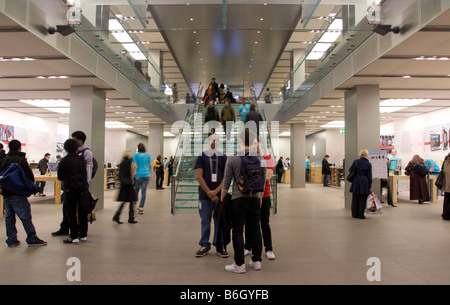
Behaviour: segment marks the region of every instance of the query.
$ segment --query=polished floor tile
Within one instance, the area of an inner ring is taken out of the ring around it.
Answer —
[[[367,265],[368,258],[377,257],[380,263],[381,284],[450,284],[450,222],[441,220],[442,196],[437,203],[420,205],[408,201],[407,193],[400,193],[399,207],[391,208],[385,204],[381,215],[367,215],[365,220],[351,218],[350,211],[344,208],[344,195],[342,189],[324,188],[320,185],[308,184],[305,189],[291,189],[286,184],[279,187],[279,199],[278,214],[270,216],[276,260],[268,261],[263,254],[262,271],[256,271],[247,265],[251,257],[246,257],[247,269],[246,274],[232,274],[224,270],[225,265],[232,263],[233,252],[232,245],[227,246],[231,257],[224,259],[216,255],[214,248],[205,257],[195,258],[200,236],[200,219],[197,211],[173,216],[169,212],[170,190],[149,190],[144,215],[137,215],[138,224],[127,224],[125,210],[122,217],[125,223],[121,225],[113,223],[111,219],[119,203],[115,201],[116,191],[106,191],[105,208],[97,213],[98,220],[89,226],[88,243],[76,245],[66,245],[62,243],[63,237],[51,237],[51,232],[58,229],[61,218],[61,206],[52,204],[51,198],[39,199],[32,198],[32,215],[39,237],[49,242],[46,247],[32,248],[26,246],[24,232],[19,220],[17,226],[22,244],[16,248],[7,248],[6,243],[4,219],[0,219],[0,267],[1,273],[0,284],[71,284],[66,276],[72,265],[67,264],[68,258],[75,257],[80,260],[81,284],[219,284],[264,284],[268,285],[305,284],[370,284],[366,274],[373,265]]]

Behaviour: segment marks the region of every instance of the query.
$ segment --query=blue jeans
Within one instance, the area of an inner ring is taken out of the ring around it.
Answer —
[[[324,174],[323,182],[323,186],[329,186],[330,184],[331,179],[331,175],[328,175]]]
[[[39,188],[39,194],[43,194],[44,188],[46,184],[46,182],[44,181],[37,181],[36,184]]]
[[[216,204],[210,200],[199,200],[201,206],[199,206],[199,213],[201,220],[201,238],[198,245],[204,246],[210,248],[212,243],[209,242],[211,229],[211,222],[212,216],[216,206]],[[216,223],[216,219],[214,219],[214,230],[213,245],[216,246],[217,228]]]
[[[144,208],[146,198],[146,194],[147,188],[150,178],[151,177],[143,177],[141,178],[136,178],[135,181],[135,189],[136,195],[138,198],[139,189],[141,189],[141,198],[139,207],[142,208]]]
[[[17,215],[21,221],[25,230],[27,237],[26,241],[28,244],[37,242],[36,230],[32,222],[31,210],[31,206],[26,197],[22,196],[12,195],[14,196],[5,197],[4,200],[6,233],[7,237],[6,243],[10,246],[16,243],[17,241],[16,216]]]

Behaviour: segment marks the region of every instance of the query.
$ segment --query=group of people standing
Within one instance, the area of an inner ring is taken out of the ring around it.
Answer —
[[[450,220],[450,153],[445,158],[441,168],[433,159],[424,159],[415,154],[405,167],[405,174],[410,177],[409,200],[418,200],[419,205],[430,201],[431,197],[427,175],[433,175],[437,176],[442,170],[443,184],[442,190],[445,194],[444,198],[443,211],[441,217],[445,220]],[[372,191],[372,164],[370,163],[367,149],[363,148],[360,152],[359,159],[355,160],[349,169],[349,173],[355,172],[350,189],[352,196],[352,218],[365,219],[364,213],[368,196]],[[393,149],[391,159],[387,162],[388,172],[391,173],[396,169],[398,160],[397,151]],[[388,187],[388,205],[395,207],[392,201],[388,179],[382,179],[382,187]]]
[[[67,244],[74,244],[87,241],[88,223],[88,213],[82,204],[87,192],[89,191],[89,185],[92,177],[94,160],[92,153],[85,145],[86,136],[84,132],[80,131],[76,131],[72,133],[72,137],[64,142],[64,149],[67,154],[59,163],[57,171],[58,180],[62,181],[63,189],[63,193],[62,197],[63,201],[63,219],[60,225],[60,229],[52,234],[54,236],[64,235],[69,237],[62,241]],[[16,216],[21,220],[27,235],[26,241],[29,246],[44,246],[48,243],[38,237],[32,220],[31,211],[31,206],[28,200],[27,196],[19,194],[7,189],[3,189],[2,192],[4,198],[5,208],[5,221],[7,238],[6,242],[9,247],[15,247],[20,245],[20,241],[17,239]],[[22,145],[19,140],[13,139],[8,143],[9,151],[7,154],[3,154],[0,163],[0,172],[9,167],[13,162],[18,163],[28,179],[33,182],[35,181],[33,174],[26,159],[26,154],[22,151]]]
[[[269,224],[269,219],[271,203],[270,198],[270,178],[274,169],[274,162],[271,156],[261,154],[261,149],[259,145],[259,138],[248,129],[244,129],[239,136],[240,152],[234,156],[226,156],[218,150],[219,138],[215,133],[208,133],[208,140],[209,148],[198,157],[195,164],[196,176],[199,183],[199,213],[201,220],[201,237],[199,243],[200,247],[195,256],[202,257],[210,251],[212,245],[216,247],[216,251],[219,256],[225,258],[229,256],[226,248],[228,231],[220,225],[221,223],[218,218],[223,218],[217,216],[218,211],[228,210],[227,219],[228,229],[232,230],[232,242],[234,250],[234,262],[224,268],[229,272],[242,273],[247,272],[244,259],[246,255],[253,254],[249,265],[256,270],[261,270],[262,239],[263,239],[267,258],[271,260],[275,258],[272,246],[271,230]],[[233,183],[231,196],[227,194],[233,178],[240,177],[242,158],[251,155],[249,154],[257,152],[257,157],[260,162],[260,167],[264,167],[265,184],[264,191],[250,194],[243,193],[235,179]],[[213,243],[210,242],[212,219],[214,223]],[[244,241],[244,226],[245,228],[245,244]]]

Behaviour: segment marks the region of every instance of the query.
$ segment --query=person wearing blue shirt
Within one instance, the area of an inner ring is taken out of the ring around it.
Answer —
[[[310,166],[311,161],[310,160],[310,156],[307,156],[307,157],[305,161],[305,181],[308,182],[309,182],[309,178]]]
[[[392,157],[389,161],[389,171],[391,171],[395,170],[398,162],[399,158],[397,155],[397,152],[394,148],[391,153]]]
[[[241,116],[241,121],[244,121],[247,113],[250,111],[250,106],[251,102],[246,104],[246,101],[244,97],[242,100],[242,104],[239,108],[239,113]]]
[[[439,166],[434,160],[430,159],[426,159],[425,161],[425,165],[428,170],[429,170],[429,174],[432,175],[436,176],[438,175],[440,171],[440,167]],[[437,191],[437,198],[439,193],[439,188]]]
[[[135,178],[135,189],[137,196],[141,188],[141,196],[140,205],[138,209],[138,214],[143,214],[144,207],[146,198],[146,192],[147,188],[150,178],[152,159],[149,153],[146,152],[145,144],[139,142],[138,147],[138,153],[135,154],[132,159],[132,167],[133,175]]]

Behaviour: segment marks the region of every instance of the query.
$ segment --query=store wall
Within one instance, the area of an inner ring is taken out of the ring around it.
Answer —
[[[317,165],[321,165],[322,160],[327,153],[330,155],[331,154],[327,152],[326,137],[326,131],[323,131],[310,135],[306,137],[306,156],[310,156],[312,162]]]
[[[105,132],[105,164],[112,163],[110,164],[114,167],[120,163],[120,159],[123,153],[127,147],[127,131],[121,130],[108,130],[108,128]]]
[[[450,127],[450,108],[446,108],[441,110],[420,115],[386,124],[380,125],[380,134],[385,135],[394,135],[393,143],[394,147],[398,152],[398,156],[402,160],[403,168],[405,167],[413,155],[417,154],[426,159],[430,158],[441,164],[445,156],[450,152],[448,144],[445,147],[443,139],[445,130],[447,133],[447,140]],[[430,138],[433,136],[439,137],[439,143],[432,148]]]
[[[326,132],[326,153],[330,156],[328,162],[336,165],[337,166],[342,166],[345,155],[345,134],[340,133],[339,129],[327,129]]]
[[[13,138],[23,142],[22,151],[27,153],[27,159],[29,163],[39,162],[44,156],[46,152],[51,154],[50,162],[55,162],[57,153],[63,155],[63,153],[56,147],[62,148],[64,142],[69,136],[69,126],[52,120],[48,120],[3,109],[0,109],[0,124],[12,126],[14,131],[14,135]],[[1,142],[3,143],[6,151],[8,151],[6,141],[6,140]]]

